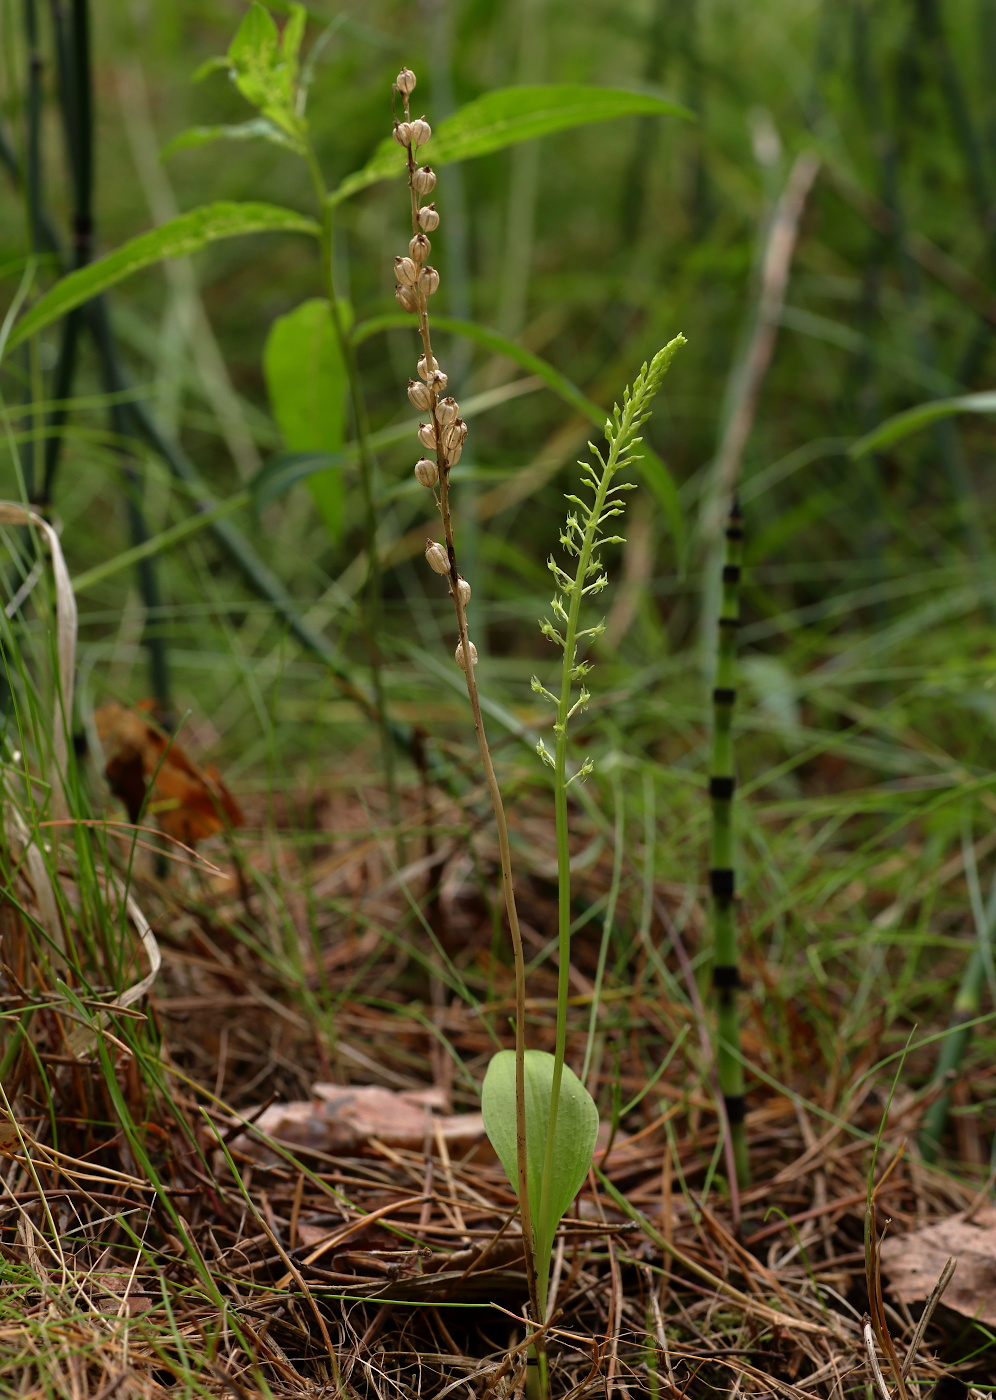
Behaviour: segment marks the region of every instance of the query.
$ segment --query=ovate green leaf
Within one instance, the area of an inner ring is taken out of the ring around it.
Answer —
[[[438,125],[429,144],[419,156],[435,168],[460,160],[480,156],[523,141],[575,127],[634,114],[666,115],[691,119],[691,113],[678,104],[658,96],[621,89],[572,84],[509,87],[489,92],[452,114]],[[391,136],[386,136],[364,168],[347,177],[330,197],[335,204],[373,183],[401,174],[405,167],[405,154]]]
[[[318,237],[321,229],[314,221],[288,208],[261,203],[225,201],[203,206],[136,237],[113,252],[64,277],[37,301],[13,329],[7,343],[9,350],[72,310],[134,273],[163,259],[186,256],[215,241],[234,236],[267,231],[299,232]]]
[[[996,413],[996,390],[976,393],[926,402],[892,417],[854,443],[849,450],[849,456],[856,458],[892,445],[933,422],[960,413],[976,413],[987,414]]]
[[[554,1142],[553,1165],[546,1214],[541,1218],[542,1177],[552,1096],[554,1057],[546,1052],[529,1050],[525,1052],[525,1102],[527,1175],[529,1202],[535,1239],[538,1272],[543,1280],[547,1279],[553,1239],[558,1226],[585,1179],[592,1160],[598,1128],[598,1110],[584,1086],[568,1066],[563,1067]],[[501,1050],[491,1059],[482,1087],[482,1111],[485,1129],[514,1190],[518,1189],[516,1120],[515,1053]]]
[[[347,382],[346,370],[332,324],[329,303],[323,299],[311,299],[273,323],[264,349],[264,371],[273,412],[290,454],[298,458],[299,477],[304,478],[331,534],[337,539],[342,527],[343,488],[340,470],[336,467],[314,472],[314,460],[325,455],[338,456],[345,434]]]

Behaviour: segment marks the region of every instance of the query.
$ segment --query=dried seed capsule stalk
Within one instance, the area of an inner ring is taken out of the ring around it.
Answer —
[[[410,287],[415,285],[419,275],[419,269],[411,258],[400,256],[395,258],[395,274],[397,282]]]
[[[417,149],[428,142],[432,134],[430,125],[422,117],[410,123],[411,140],[412,150]]]
[[[440,543],[430,540],[426,543],[425,557],[431,569],[438,574],[444,575],[449,573],[449,560],[446,548]]]
[[[435,172],[428,166],[423,166],[414,171],[411,178],[411,184],[417,195],[423,196],[429,193],[434,189],[436,182]]]

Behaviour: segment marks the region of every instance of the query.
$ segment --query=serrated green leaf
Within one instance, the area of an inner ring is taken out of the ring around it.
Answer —
[[[333,539],[340,537],[344,495],[340,467],[346,460],[340,453],[345,434],[347,382],[346,369],[334,331],[328,300],[317,298],[305,302],[273,323],[265,345],[263,363],[271,405],[289,453],[309,461],[305,471],[300,460],[294,465],[305,480]],[[258,476],[253,488],[259,502],[268,489],[273,500],[275,485],[289,490],[286,465],[282,477],[272,471],[262,482]],[[327,469],[316,472],[314,464],[320,456],[328,457]]]
[[[606,412],[588,399],[577,386],[548,362],[497,332],[469,321],[432,315],[433,329],[459,335],[494,353],[502,355],[543,380],[562,400],[601,429],[606,426]],[[664,461],[649,446],[643,446],[636,467],[665,514],[680,561],[684,562],[687,545],[685,517],[676,483]],[[355,345],[383,330],[395,328],[411,328],[413,322],[410,315],[391,313],[359,323],[351,338]],[[598,449],[589,443],[592,452],[598,456]]]
[[[666,115],[692,119],[692,114],[680,105],[662,97],[623,89],[573,84],[507,87],[489,92],[455,112],[436,127],[431,142],[420,155],[436,169],[453,162],[487,154],[517,143],[587,124],[635,114]],[[406,155],[390,135],[383,140],[366,166],[346,178],[329,198],[335,204],[379,180],[400,176],[405,167]]]
[[[292,86],[296,84],[299,70],[299,56],[307,21],[307,9],[303,4],[294,3],[290,5],[290,13],[281,35],[281,52],[289,73]]]
[[[245,97],[256,106],[264,106],[274,89],[274,70],[286,71],[282,62],[279,33],[272,15],[258,0],[253,0],[229,46],[228,59],[236,84]],[[290,94],[287,88],[285,95],[288,99]]]
[[[169,141],[161,152],[161,159],[167,159],[177,151],[199,147],[220,140],[242,141],[256,139],[263,139],[300,154],[304,150],[303,144],[294,136],[283,130],[265,117],[256,117],[240,124],[192,127],[180,133]]]
[[[318,237],[321,229],[314,221],[288,208],[263,203],[221,201],[192,211],[134,238],[111,253],[64,277],[37,301],[15,326],[7,342],[8,351],[72,310],[136,272],[163,259],[187,256],[212,242],[230,237],[268,231],[299,232]]]
[[[848,450],[848,455],[855,459],[891,445],[932,423],[959,413],[996,413],[996,391],[984,391],[977,393],[927,402],[892,417],[854,443]]]
[[[558,1226],[585,1179],[592,1161],[598,1128],[598,1111],[586,1088],[568,1066],[563,1067],[554,1140],[553,1167],[545,1217],[540,1216],[542,1177],[552,1096],[554,1057],[546,1052],[528,1049],[525,1053],[525,1097],[527,1185],[535,1241],[537,1270],[542,1280],[547,1280],[553,1240]],[[515,1052],[501,1050],[490,1061],[482,1089],[482,1113],[486,1132],[514,1190],[518,1190],[515,1071]]]
[[[296,51],[290,63],[286,58],[276,24],[271,14],[258,0],[254,0],[229,46],[228,59],[233,79],[241,94],[274,124],[296,139],[301,137],[301,124],[294,111],[296,62]],[[287,27],[295,26],[297,17],[292,15]],[[293,28],[289,43],[293,46],[294,34]]]

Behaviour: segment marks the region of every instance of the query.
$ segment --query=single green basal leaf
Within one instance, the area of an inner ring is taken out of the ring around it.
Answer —
[[[528,1049],[525,1053],[526,1150],[528,1191],[539,1273],[548,1272],[549,1256],[557,1226],[583,1184],[592,1160],[598,1128],[598,1111],[586,1088],[566,1064],[563,1068],[554,1141],[553,1168],[545,1219],[539,1219],[542,1177],[552,1096],[554,1057],[546,1052]],[[518,1176],[516,1127],[515,1052],[501,1050],[491,1059],[482,1088],[482,1112],[485,1129],[513,1187],[517,1191]]]
[[[161,158],[165,159],[180,150],[195,148],[221,140],[233,140],[240,141],[263,139],[300,154],[304,148],[302,142],[263,116],[238,124],[194,127],[181,132],[166,144],[161,153]]]
[[[307,301],[274,322],[267,339],[263,357],[264,371],[272,409],[290,454],[308,454],[313,464],[317,454],[339,454],[344,440],[348,381],[345,366],[335,334],[328,301],[319,297]],[[297,479],[305,480],[333,538],[341,533],[344,483],[337,464],[321,471],[302,471]],[[270,476],[270,500],[274,498],[272,487],[276,478]]]
[[[858,458],[891,445],[930,424],[958,413],[996,413],[996,391],[985,391],[971,394],[926,402],[892,417],[852,444],[848,451],[849,457]]]
[[[435,128],[432,139],[420,157],[435,167],[494,152],[510,145],[574,127],[634,114],[674,116],[692,120],[693,116],[685,107],[659,96],[622,89],[573,84],[508,87],[489,92],[450,115]],[[390,135],[385,137],[365,167],[346,178],[329,198],[335,204],[377,181],[401,175],[406,166],[406,155]]]
[[[210,243],[224,238],[268,231],[296,232],[318,237],[321,229],[314,221],[288,208],[263,203],[223,201],[201,207],[136,237],[109,254],[62,278],[31,307],[14,328],[6,344],[9,350],[69,312],[136,272],[163,259],[190,255]]]

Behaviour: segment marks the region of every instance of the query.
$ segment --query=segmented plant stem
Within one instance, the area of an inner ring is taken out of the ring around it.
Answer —
[[[743,527],[739,504],[734,500],[727,525],[715,681],[712,695],[713,711],[712,759],[709,787],[712,819],[710,880],[713,948],[713,978],[717,1008],[717,1065],[720,1088],[724,1100],[739,1185],[749,1184],[750,1172],[745,1127],[744,1075],[740,1049],[737,991],[740,985],[736,925],[733,814],[735,779],[732,723],[736,697],[736,639],[738,630]]]
[[[450,462],[437,433],[438,501],[449,565],[448,582],[454,606],[470,704],[481,763],[494,814],[499,850],[502,890],[512,945],[515,982],[515,1047],[517,1186],[530,1300],[536,1323],[544,1322],[545,1289],[541,1295],[538,1279],[534,1229],[529,1202],[526,1145],[525,1077],[525,961],[514,891],[511,856],[506,814],[487,739],[473,665],[466,610],[461,597],[449,489]],[[426,366],[434,366],[426,296],[421,284],[418,288],[418,325]],[[413,235],[419,234],[417,193],[412,180],[417,166],[411,144],[406,147]],[[543,1389],[546,1381],[545,1351],[541,1343],[537,1347]],[[430,377],[431,417],[435,424],[438,392]],[[405,121],[411,120],[407,94],[404,98]]]

